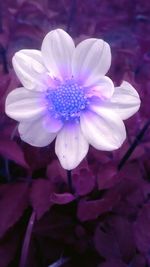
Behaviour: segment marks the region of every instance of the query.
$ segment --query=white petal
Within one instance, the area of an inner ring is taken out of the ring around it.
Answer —
[[[83,112],[81,115],[81,129],[85,137],[90,144],[94,147],[101,150],[107,151],[111,151],[116,149],[120,147],[124,141],[126,137],[126,133],[125,128],[123,122],[118,115],[113,112],[109,110],[102,108],[98,108],[94,106],[91,106],[92,111]]]
[[[107,43],[100,39],[96,39],[92,38],[94,39],[88,39],[79,43],[79,44],[76,48],[73,56],[72,65],[73,74],[76,79],[78,78],[79,80],[84,81],[84,85],[87,86],[91,86],[96,84],[99,79],[99,77],[105,75],[109,69],[110,68],[111,60],[111,54],[110,47]]]
[[[21,122],[19,125],[18,129],[21,139],[25,142],[33,146],[39,147],[43,147],[48,145],[55,139],[56,135],[57,134],[47,132],[44,128],[43,126],[43,122],[42,119],[44,118],[40,118],[35,121],[25,122]]]
[[[127,119],[137,112],[140,106],[141,101],[137,92],[129,82],[124,81],[121,85],[120,87],[116,87],[113,95],[110,101],[110,105],[108,102],[108,106],[110,106],[110,108],[114,109],[123,120]]]
[[[114,92],[114,86],[112,81],[109,77],[105,76],[104,76],[100,78],[98,84],[96,86],[90,87],[88,91],[87,96],[92,97],[90,96],[95,96],[100,97],[98,98],[105,100],[103,99],[107,99],[111,98]]]
[[[44,129],[45,127],[47,131],[52,133],[56,133],[57,132],[62,128],[63,124],[64,123],[60,120],[55,118],[50,114],[48,114],[48,115],[44,117],[43,122]]]
[[[46,35],[43,41],[41,50],[46,67],[47,67],[54,77],[62,79],[62,78],[67,78],[71,77],[72,73],[71,72],[71,61],[73,52],[75,48],[74,43],[71,37],[66,32],[61,29],[57,29],[50,32]]]
[[[15,53],[15,54],[12,60],[13,66],[16,73],[19,79],[25,88],[38,91],[42,91],[44,90],[43,77],[47,70],[46,69],[44,66],[41,54],[41,52],[37,50],[20,50],[19,52]]]
[[[44,101],[43,94],[38,92],[34,92],[26,89],[22,87],[23,88],[18,88],[14,90],[9,93],[6,99],[5,107],[5,111],[8,116],[18,121],[27,120],[32,120],[37,118],[44,114],[46,110],[46,106]]]
[[[89,146],[87,142],[83,136],[80,129],[80,125],[78,124],[66,124],[58,134],[56,141],[55,147],[55,151],[58,157],[63,168],[69,170],[73,169],[79,165],[79,164],[87,154]]]

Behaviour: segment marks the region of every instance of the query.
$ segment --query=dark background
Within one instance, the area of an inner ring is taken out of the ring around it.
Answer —
[[[0,0],[0,239],[0,267],[57,267],[61,266],[68,267],[150,267],[150,134],[149,130],[150,118],[150,1],[146,0],[30,0]],[[119,150],[109,153],[97,151],[91,147],[86,159],[80,165],[77,169],[72,172],[72,180],[76,195],[71,195],[66,173],[61,167],[54,153],[54,144],[42,149],[32,147],[22,142],[18,135],[16,122],[7,117],[4,110],[5,100],[9,92],[19,86],[19,82],[12,68],[11,60],[15,52],[21,49],[40,49],[43,38],[49,30],[61,28],[69,32],[76,42],[92,37],[105,39],[110,45],[112,50],[112,65],[108,75],[114,81],[115,85],[120,85],[123,79],[129,81],[139,93],[141,100],[141,107],[138,113],[125,122],[127,129],[127,140]],[[66,262],[62,263],[65,257]],[[54,261],[56,265],[51,265]]]

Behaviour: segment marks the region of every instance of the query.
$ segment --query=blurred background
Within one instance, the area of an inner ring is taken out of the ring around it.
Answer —
[[[0,0],[0,267],[78,267],[150,267],[150,133],[149,129],[150,121],[150,1],[145,0],[38,0]],[[112,64],[108,75],[114,82],[116,86],[121,84],[122,80],[129,81],[137,90],[141,99],[141,107],[138,113],[125,122],[127,130],[127,140],[119,150],[109,153],[98,151],[91,148],[87,157],[72,174],[72,182],[77,196],[72,195],[69,188],[66,173],[60,166],[54,152],[54,144],[44,148],[35,148],[21,141],[17,131],[17,123],[5,115],[5,99],[9,92],[19,86],[20,84],[12,68],[12,57],[17,50],[24,49],[40,49],[43,38],[49,31],[57,28],[61,28],[67,31],[74,39],[76,44],[89,37],[101,38],[108,42],[112,51]]]

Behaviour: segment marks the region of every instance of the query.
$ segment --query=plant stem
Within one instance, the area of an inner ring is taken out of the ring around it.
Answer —
[[[68,184],[70,192],[70,193],[74,194],[74,190],[72,182],[72,177],[71,170],[67,170],[67,176]]]
[[[27,259],[29,247],[31,238],[32,230],[34,225],[35,219],[35,212],[33,211],[30,217],[27,228],[25,235],[24,241],[23,244],[21,253],[21,257],[19,267],[27,267]]]
[[[135,139],[125,154],[122,158],[118,165],[118,170],[122,169],[122,168],[125,164],[126,162],[129,158],[139,143],[143,137],[150,124],[150,120],[148,120],[140,131],[135,138]]]
[[[6,175],[7,179],[6,177],[8,183],[9,182],[12,180],[12,179],[9,168],[9,160],[8,159],[4,159],[5,169]]]

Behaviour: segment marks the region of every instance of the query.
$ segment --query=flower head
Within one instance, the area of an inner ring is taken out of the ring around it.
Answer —
[[[114,150],[120,147],[126,138],[126,133],[124,124],[122,120],[129,118],[139,109],[140,103],[139,95],[136,91],[129,83],[124,81],[119,87],[114,88],[113,82],[105,75],[109,69],[111,62],[111,53],[109,45],[104,40],[91,38],[81,42],[75,47],[73,40],[65,31],[58,29],[48,33],[44,39],[42,44],[41,51],[35,50],[22,50],[16,53],[13,58],[13,66],[17,75],[23,86],[14,90],[7,96],[6,103],[6,114],[20,123],[18,129],[22,140],[34,146],[41,147],[49,145],[56,137],[55,150],[62,166],[66,169],[70,170],[76,167],[86,155],[89,148],[89,144],[98,149],[106,151]]]

